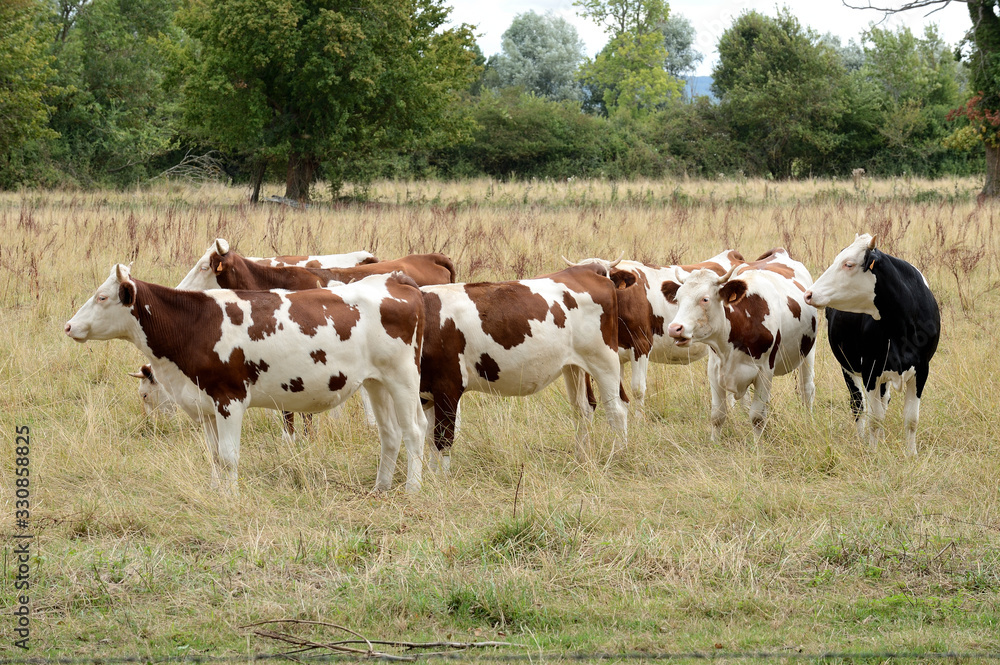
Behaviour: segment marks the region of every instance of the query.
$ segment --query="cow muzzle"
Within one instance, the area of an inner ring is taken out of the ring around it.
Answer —
[[[67,322],[64,326],[64,333],[76,342],[82,343],[86,341],[86,332],[79,326],[74,326],[71,322]]]
[[[691,341],[691,335],[685,328],[684,324],[675,323],[671,323],[668,328],[668,336],[675,340],[675,346],[687,346]]]

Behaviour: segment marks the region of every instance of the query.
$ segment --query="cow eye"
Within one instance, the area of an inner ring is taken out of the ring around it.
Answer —
[[[97,297],[98,302],[103,302],[109,299],[108,298],[108,297],[104,295],[101,295]]]
[[[855,267],[855,263],[850,261],[848,261],[844,263],[844,268],[847,269],[851,269]]]
[[[209,266],[206,264],[204,264],[200,266],[200,270],[204,271],[209,269]]]
[[[710,299],[708,296],[704,296],[706,297],[703,297],[701,302],[703,303],[707,303],[711,300]]]

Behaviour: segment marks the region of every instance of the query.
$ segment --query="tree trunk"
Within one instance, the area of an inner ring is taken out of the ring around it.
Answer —
[[[319,163],[314,156],[300,153],[294,152],[289,155],[287,170],[285,198],[305,203],[309,201],[309,191]]]
[[[986,160],[986,177],[984,187],[978,198],[980,199],[1000,197],[1000,147],[995,147],[986,142],[985,146]]]
[[[252,176],[252,187],[253,187],[250,201],[253,205],[259,203],[259,199],[260,193],[267,168],[267,161],[262,159],[254,165]]]

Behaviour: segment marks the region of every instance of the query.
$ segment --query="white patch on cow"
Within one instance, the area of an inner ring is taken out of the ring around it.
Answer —
[[[807,302],[816,307],[830,307],[842,311],[868,314],[877,320],[881,317],[874,303],[876,278],[864,261],[865,255],[872,240],[869,234],[858,235],[853,243],[839,253],[829,268],[816,281],[807,295]]]

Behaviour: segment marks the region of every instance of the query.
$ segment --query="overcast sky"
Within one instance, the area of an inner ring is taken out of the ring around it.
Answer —
[[[774,0],[673,0],[669,2],[671,13],[682,15],[690,20],[696,31],[695,49],[706,56],[695,74],[708,76],[717,57],[715,47],[721,35],[743,11],[751,9],[774,17],[779,6],[787,6],[802,23],[822,33],[831,32],[841,37],[843,43],[858,36],[871,22],[880,20],[882,16],[879,12],[853,10],[843,7],[841,0],[786,0],[777,4]],[[572,0],[451,0],[453,22],[476,24],[479,44],[487,57],[501,51],[501,37],[516,15],[531,10],[542,14],[550,12],[571,22],[585,42],[588,55],[593,56],[604,46],[608,38],[597,26],[576,16]],[[882,26],[909,25],[914,32],[922,34],[924,24],[937,23],[942,37],[950,44],[957,44],[971,24],[966,3],[953,3],[926,17],[927,10],[913,10],[890,17]],[[894,4],[903,4],[898,0]]]

